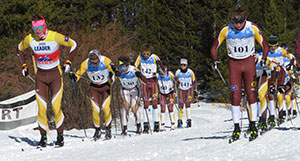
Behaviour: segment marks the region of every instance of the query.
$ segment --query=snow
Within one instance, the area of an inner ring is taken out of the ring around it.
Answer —
[[[113,161],[118,160],[123,161],[146,160],[157,161],[174,160],[225,161],[251,161],[255,160],[272,161],[282,161],[287,160],[291,161],[300,160],[300,131],[297,130],[300,124],[300,116],[291,121],[287,121],[278,127],[260,136],[252,142],[249,141],[241,135],[241,139],[231,144],[228,144],[229,137],[232,133],[233,125],[231,118],[231,112],[221,104],[215,104],[200,102],[197,104],[192,104],[192,128],[186,128],[170,131],[170,124],[167,116],[166,119],[167,131],[150,134],[144,134],[136,136],[134,132],[136,128],[133,124],[133,115],[130,116],[130,122],[128,126],[129,132],[132,136],[121,137],[120,126],[116,132],[114,124],[112,129],[113,139],[106,141],[101,140],[95,141],[91,141],[95,129],[86,129],[88,137],[86,139],[83,130],[69,130],[64,132],[65,146],[61,148],[54,148],[54,142],[56,139],[56,131],[51,129],[48,139],[48,146],[41,150],[35,148],[41,137],[38,131],[32,129],[38,126],[36,123],[11,130],[4,131],[0,131],[0,161],[18,161],[47,160],[51,161],[66,160],[75,161],[79,160],[98,161],[98,160]],[[242,131],[246,130],[248,123],[245,112],[243,112],[242,127]],[[184,125],[186,124],[184,119]]]

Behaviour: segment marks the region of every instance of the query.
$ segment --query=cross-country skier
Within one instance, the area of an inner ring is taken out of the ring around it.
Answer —
[[[246,10],[241,6],[239,5],[231,10],[230,17],[232,21],[224,26],[221,30],[219,34],[216,38],[211,48],[211,55],[214,62],[214,68],[216,69],[218,65],[217,52],[218,48],[225,39],[229,58],[229,77],[231,93],[232,117],[233,117],[234,129],[232,136],[233,141],[237,140],[240,136],[240,128],[239,124],[240,114],[241,88],[242,82],[244,82],[245,90],[247,95],[247,99],[249,104],[250,113],[249,118],[250,116],[250,140],[254,139],[258,136],[256,127],[255,123],[257,120],[257,114],[256,91],[256,70],[254,53],[255,51],[255,40],[261,45],[263,49],[263,53],[262,60],[263,67],[265,67],[266,61],[267,56],[269,48],[260,30],[256,25],[249,21],[247,21],[248,16]]]
[[[195,94],[197,90],[197,81],[194,72],[189,68],[188,67],[188,63],[187,59],[183,58],[180,61],[180,69],[177,70],[175,74],[175,79],[177,84],[178,92],[179,110],[178,123],[177,127],[180,128],[182,128],[182,124],[183,124],[182,120],[183,116],[183,109],[185,104],[186,110],[186,115],[187,119],[186,124],[187,122],[187,127],[191,127],[192,126],[191,113],[190,105],[192,101],[193,95],[193,90]]]
[[[159,74],[156,75],[157,79],[158,79],[158,83],[160,98],[160,102],[161,112],[160,117],[161,115],[161,131],[165,131],[165,117],[166,105],[168,102],[168,108],[171,125],[171,130],[175,130],[175,115],[173,111],[173,108],[175,100],[175,91],[174,93],[175,87],[175,83],[174,74],[170,71],[168,71],[166,66],[164,65],[163,64],[160,70],[159,69]]]
[[[149,133],[149,123],[147,119],[147,113],[146,113],[149,106],[149,93],[152,100],[152,106],[154,110],[154,122],[155,120],[154,130],[155,132],[159,132],[159,112],[157,108],[157,99],[158,95],[157,82],[156,75],[158,71],[158,68],[160,68],[161,62],[158,56],[157,55],[152,53],[153,52],[153,48],[152,46],[148,44],[144,44],[142,47],[142,53],[138,56],[136,60],[135,65],[137,68],[140,66],[140,70],[142,74],[142,90],[144,105],[144,117],[144,128],[143,133]]]
[[[271,58],[267,57],[266,62],[266,67],[264,70],[261,66],[260,62],[262,57],[262,52],[260,52],[256,54],[256,72],[257,76],[258,88],[259,108],[258,107],[259,115],[258,128],[264,131],[268,130],[267,123],[266,118],[267,120],[267,109],[269,109],[269,119],[268,123],[270,129],[275,127],[275,111],[274,98],[272,94],[275,89],[275,87],[271,86],[275,83],[276,70],[281,72],[281,74],[285,74],[285,71],[278,66],[278,63],[273,59],[269,59]],[[270,86],[273,88],[271,93],[270,90]],[[280,84],[284,84],[282,80]],[[271,98],[273,99],[268,99]],[[269,106],[268,104],[269,101]]]
[[[57,140],[54,144],[59,147],[64,145],[63,131],[64,125],[64,115],[61,108],[61,102],[62,98],[63,88],[62,72],[67,72],[70,70],[71,62],[74,57],[77,45],[75,41],[70,38],[59,33],[48,29],[45,20],[43,16],[36,15],[32,17],[32,28],[35,34],[29,34],[19,43],[18,48],[18,55],[22,64],[22,73],[25,77],[29,75],[28,67],[25,61],[23,51],[29,47],[33,50],[33,54],[34,56],[37,69],[35,80],[36,88],[36,98],[38,105],[38,123],[41,136],[41,139],[38,145],[42,147],[46,147],[47,143],[47,129],[48,125],[46,112],[47,110],[47,106],[48,92],[50,91],[52,95],[52,108],[54,113],[55,121],[57,132]],[[68,60],[64,61],[63,70],[60,66],[59,55],[59,46],[62,45],[71,48],[70,51]]]
[[[72,73],[71,72],[70,76],[75,82],[79,80],[82,75],[87,72],[88,77],[91,81],[90,86],[90,99],[92,107],[93,123],[95,128],[95,132],[93,138],[96,140],[100,138],[101,129],[100,128],[100,113],[101,109],[103,110],[105,122],[105,139],[111,139],[111,124],[112,118],[110,104],[111,100],[111,96],[110,89],[112,84],[114,80],[114,76],[115,67],[111,60],[108,57],[101,55],[99,51],[94,49],[88,53],[88,58],[81,63],[80,68],[76,72],[76,74]],[[100,97],[102,97],[102,102],[100,102]]]
[[[135,66],[131,65],[130,66],[130,61],[129,57],[125,56],[121,56],[120,58],[119,56],[119,72],[117,72],[119,79],[121,83],[121,96],[123,101],[123,105],[121,113],[122,121],[122,135],[127,135],[127,124],[130,110],[134,113],[135,120],[137,128],[136,133],[139,134],[142,132],[141,127],[141,119],[142,115],[140,110],[139,109],[139,104],[141,93],[140,86],[140,82],[139,77],[140,79],[142,75],[141,73]]]
[[[268,44],[270,48],[270,49],[268,53],[268,57],[277,61],[279,66],[283,67],[284,71],[285,70],[284,65],[284,58],[288,58],[290,61],[292,58],[284,48],[279,47],[279,43],[278,38],[274,33],[269,37]],[[284,85],[281,85],[281,87],[278,83],[281,79],[285,79],[285,75],[284,77],[281,73],[280,75],[280,71],[277,71],[276,73],[276,77],[275,84],[273,84],[271,88],[273,88],[277,89],[277,93],[275,93],[278,99],[276,100],[278,100],[279,120],[278,118],[279,124],[280,124],[284,122],[284,118],[285,114],[284,115],[284,110],[286,106],[285,101],[285,89]],[[272,97],[271,100],[273,100]]]

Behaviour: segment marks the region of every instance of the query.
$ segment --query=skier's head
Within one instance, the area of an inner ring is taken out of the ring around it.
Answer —
[[[153,48],[150,44],[146,43],[142,45],[141,50],[143,56],[148,59],[151,55],[153,50]]]
[[[247,12],[241,5],[237,5],[236,7],[232,8],[231,12],[230,13],[230,17],[235,28],[235,29],[240,30],[242,30],[244,27],[246,23],[247,17],[248,17]]]
[[[34,32],[38,39],[45,39],[48,33],[48,31],[46,23],[44,17],[39,15],[34,15],[32,18],[32,27],[34,31]]]
[[[127,56],[121,56],[121,58],[120,56],[118,60],[119,66],[119,70],[125,73],[129,70],[128,69],[130,62],[130,58]]]
[[[92,50],[88,53],[88,58],[90,63],[94,66],[95,66],[99,65],[100,59],[101,54],[100,53],[98,50],[94,49]]]
[[[162,76],[166,76],[167,74],[167,66],[163,65],[161,65],[161,68],[159,70],[160,75]]]
[[[180,58],[180,66],[182,70],[185,70],[186,69],[188,64],[188,60],[186,58],[182,58],[181,60]]]
[[[268,45],[270,46],[270,50],[273,52],[277,49],[279,44],[277,36],[276,36],[272,34],[269,38],[268,41]]]

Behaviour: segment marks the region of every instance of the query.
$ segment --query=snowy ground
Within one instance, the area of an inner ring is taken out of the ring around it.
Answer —
[[[61,148],[54,148],[53,144],[56,139],[56,131],[51,131],[48,137],[48,147],[41,150],[35,148],[40,138],[39,132],[32,129],[38,125],[34,124],[7,131],[0,131],[0,160],[28,161],[39,160],[51,160],[55,161],[62,160],[79,161],[88,160],[97,161],[101,160],[105,161],[116,160],[149,160],[153,161],[178,160],[192,160],[207,161],[211,160],[222,161],[251,161],[255,160],[272,161],[281,161],[285,160],[292,161],[300,160],[300,131],[296,130],[295,126],[300,128],[300,116],[293,120],[293,126],[291,122],[287,122],[251,142],[247,139],[243,137],[236,142],[228,145],[228,137],[232,134],[233,126],[231,118],[231,112],[220,105],[216,105],[200,102],[202,103],[192,105],[192,128],[177,129],[173,131],[169,131],[169,125],[166,132],[161,132],[152,134],[143,134],[139,136],[135,136],[134,132],[136,128],[132,125],[129,126],[129,133],[134,136],[123,138],[120,134],[120,127],[117,132],[112,128],[112,133],[115,137],[108,141],[104,141],[100,140],[96,142],[90,141],[95,129],[87,129],[88,138],[84,138],[84,130],[73,130],[65,131],[65,146]],[[248,124],[245,112],[244,112],[242,122],[244,132]],[[129,118],[133,123],[133,115]],[[166,122],[168,126],[170,122]]]

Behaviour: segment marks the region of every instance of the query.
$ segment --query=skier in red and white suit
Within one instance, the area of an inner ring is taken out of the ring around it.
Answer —
[[[215,40],[211,48],[211,55],[214,62],[215,68],[217,68],[218,61],[217,56],[217,49],[225,39],[229,58],[229,77],[231,93],[232,97],[231,98],[232,112],[234,127],[232,138],[234,141],[238,139],[240,135],[239,118],[240,120],[240,112],[241,90],[242,82],[244,82],[245,90],[247,95],[247,99],[249,103],[250,115],[250,129],[251,139],[255,139],[258,135],[257,134],[257,129],[255,125],[257,118],[256,90],[256,70],[254,53],[255,51],[255,40],[263,47],[263,51],[262,62],[264,68],[266,65],[266,60],[268,53],[269,48],[267,43],[260,30],[256,25],[249,21],[247,21],[247,13],[245,9],[239,5],[232,10],[230,17],[232,21],[223,27],[220,32],[218,36]]]

